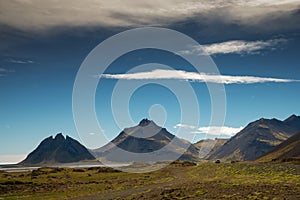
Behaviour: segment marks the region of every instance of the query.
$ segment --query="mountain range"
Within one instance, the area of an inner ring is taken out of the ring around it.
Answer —
[[[137,126],[126,128],[116,137],[109,143],[104,146],[97,149],[89,150],[77,141],[68,136],[64,137],[61,133],[57,134],[54,138],[51,136],[43,140],[37,148],[27,156],[25,160],[20,163],[22,165],[49,165],[57,163],[69,163],[85,161],[95,161],[95,157],[99,160],[114,162],[150,162],[179,159],[177,160],[199,161],[199,157],[209,160],[214,160],[235,161],[254,160],[258,158],[259,161],[268,161],[289,158],[299,157],[300,135],[300,116],[293,115],[282,121],[275,119],[266,119],[262,118],[256,121],[250,123],[242,130],[230,139],[221,139],[217,138],[214,140],[208,139],[200,141],[194,144],[179,138],[167,131],[167,129],[160,127],[152,121],[147,119],[142,119]],[[151,155],[150,159],[147,155]],[[130,154],[125,153],[130,151]]]
[[[281,143],[300,131],[300,116],[293,115],[283,121],[276,119],[266,119],[262,118],[249,124],[242,130],[231,138],[223,145],[214,151],[207,159],[221,159],[226,161],[235,160],[254,160],[261,156],[265,154]]]

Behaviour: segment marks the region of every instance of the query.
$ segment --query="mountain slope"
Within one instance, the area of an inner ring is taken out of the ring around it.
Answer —
[[[258,161],[268,162],[271,161],[278,161],[299,160],[300,162],[300,131],[299,133],[294,135],[274,148],[274,149],[269,152],[261,157],[256,160]]]
[[[293,115],[287,119],[282,121],[275,119],[261,119],[256,121],[249,124],[242,130],[225,143],[225,144],[210,155],[207,159],[221,159],[229,161],[230,160],[254,160],[259,157],[273,149],[277,145],[284,141],[293,135],[300,131],[300,117]]]
[[[124,129],[119,135],[108,144],[98,149],[93,150],[93,155],[100,159],[104,159],[109,161],[118,162],[131,162],[135,161],[140,162],[152,162],[166,160],[180,156],[179,161],[180,160],[187,160],[194,161],[198,160],[198,149],[187,141],[178,138],[169,132],[164,128],[158,126],[152,121],[147,119],[143,119],[138,125],[133,127]],[[133,153],[130,155],[123,156],[122,150]],[[153,157],[149,159],[145,155],[150,153]],[[188,147],[187,151],[184,150],[185,147]],[[163,147],[165,151],[160,151]],[[182,157],[179,155],[183,153]]]
[[[225,139],[217,138],[213,140],[211,139],[207,139],[201,140],[196,143],[193,145],[199,149],[199,155],[201,158],[205,158],[208,157],[219,148],[225,144],[229,139]]]
[[[43,140],[36,149],[29,154],[20,164],[28,165],[45,164],[65,163],[69,163],[81,161],[86,160],[93,160],[95,159],[86,148],[77,141],[68,136],[64,137],[60,132],[54,138],[51,136]]]

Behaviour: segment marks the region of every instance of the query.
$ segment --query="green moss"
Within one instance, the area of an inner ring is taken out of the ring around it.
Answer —
[[[286,196],[300,193],[300,167],[295,165],[243,163],[234,163],[236,164],[225,163],[221,163],[217,165],[213,163],[198,164],[197,166],[186,166],[175,164],[169,166],[163,169],[149,173],[142,173],[138,174],[126,173],[110,169],[92,168],[77,170],[66,168],[43,168],[30,172],[15,172],[11,173],[3,172],[0,175],[0,197],[6,199],[14,199],[18,198],[27,199],[40,199],[41,195],[45,199],[66,199],[76,197],[83,197],[89,195],[96,195],[100,199],[107,194],[120,194],[120,199],[184,199],[188,198],[201,199],[210,198],[221,199],[229,199],[233,198],[238,199],[269,199],[281,193]]]
[[[206,190],[197,190],[195,193],[196,196],[198,196],[206,194],[208,191]]]

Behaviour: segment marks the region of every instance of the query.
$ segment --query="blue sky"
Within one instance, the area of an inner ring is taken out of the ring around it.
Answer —
[[[222,75],[231,76],[230,80],[239,80],[243,83],[234,82],[225,85],[227,101],[224,137],[229,136],[252,121],[262,117],[284,119],[293,114],[300,114],[299,98],[300,82],[292,80],[300,80],[300,27],[300,2],[291,0],[275,3],[267,0],[245,1],[190,1],[141,1],[87,1],[83,5],[82,1],[62,2],[57,5],[51,1],[40,2],[31,0],[17,1],[0,2],[0,135],[0,153],[3,163],[11,155],[25,155],[35,148],[41,140],[50,135],[62,132],[79,140],[79,137],[74,124],[72,112],[72,91],[77,71],[88,53],[101,42],[117,33],[133,28],[151,26],[169,28],[184,33],[200,43],[213,59]],[[132,118],[137,124],[143,117],[149,117],[149,109],[152,105],[161,104],[167,113],[167,117],[165,125],[170,132],[176,132],[180,123],[180,111],[178,100],[167,88],[152,84],[143,86],[132,95],[129,106]],[[150,63],[160,63],[185,72],[193,72],[193,67],[179,56],[159,50],[148,49],[131,52],[120,57],[111,64],[105,73],[110,75],[123,74],[135,66]],[[112,91],[119,78],[103,78],[97,90],[96,99],[96,112],[103,129],[108,138],[114,138],[124,127],[117,127],[110,109]],[[211,112],[209,94],[205,84],[200,81],[189,81],[195,92],[200,106],[200,122],[197,127],[186,127],[186,132],[197,132],[196,140],[205,137],[204,132],[209,124]],[[248,83],[244,76],[251,76],[255,78],[255,83]],[[264,81],[258,79],[263,78],[274,78],[287,81],[270,80]],[[199,54],[197,49],[191,48],[189,53]],[[187,81],[176,78],[168,81]]]

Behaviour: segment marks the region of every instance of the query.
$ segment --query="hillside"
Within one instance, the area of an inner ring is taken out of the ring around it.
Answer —
[[[225,144],[210,155],[207,159],[221,159],[226,161],[235,160],[254,160],[259,157],[265,154],[271,150],[276,146],[290,137],[300,131],[300,117],[293,115],[292,116],[283,121],[275,119],[266,119],[262,118],[249,124],[242,130],[225,143]]]
[[[265,155],[264,155],[256,160],[258,161],[266,162],[273,161],[291,161],[296,160],[300,161],[300,132],[297,134],[296,134],[289,138],[288,139],[277,146],[272,150]]]

